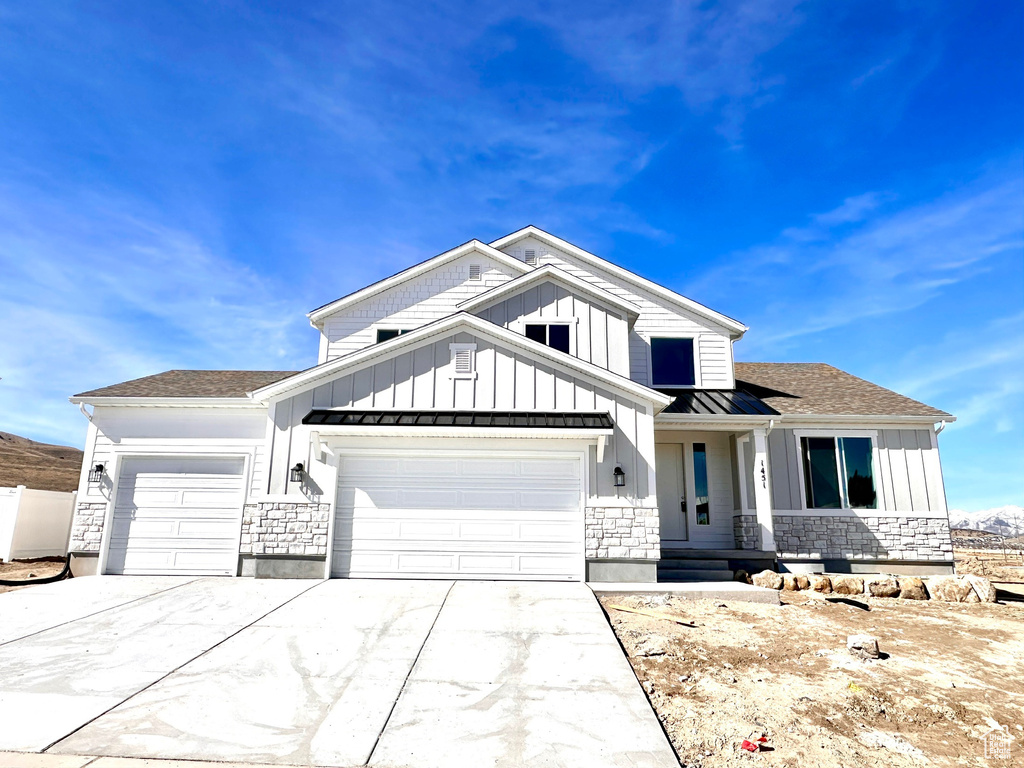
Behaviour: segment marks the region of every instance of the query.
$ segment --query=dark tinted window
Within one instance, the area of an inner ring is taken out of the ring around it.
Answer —
[[[693,339],[667,338],[651,338],[651,345],[653,382],[654,386],[686,386],[695,384],[693,345]]]
[[[389,329],[377,329],[376,336],[377,343],[380,343],[396,337],[405,332],[403,330]]]
[[[548,325],[548,345],[553,348],[568,354],[570,351],[570,343],[569,326],[565,324]]]
[[[547,326],[539,324],[527,324],[525,327],[525,335],[532,340],[545,344],[547,343]]]

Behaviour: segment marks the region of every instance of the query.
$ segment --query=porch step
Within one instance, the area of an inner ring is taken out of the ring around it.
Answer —
[[[729,570],[728,561],[723,559],[693,559],[671,558],[663,558],[659,563],[659,568],[681,569],[688,570],[692,569],[701,570]]]
[[[719,568],[709,569],[694,569],[658,568],[658,582],[732,582],[734,577],[733,571]]]

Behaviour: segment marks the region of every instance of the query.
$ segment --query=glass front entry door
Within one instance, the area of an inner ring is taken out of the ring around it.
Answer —
[[[667,546],[689,547],[731,545],[732,518],[722,514],[720,502],[716,511],[716,500],[712,498],[712,486],[710,479],[712,469],[710,440],[723,440],[727,438],[709,435],[706,440],[687,440],[676,443],[656,443],[656,474],[662,543]],[[719,452],[721,457],[721,446],[715,443]],[[719,498],[718,502],[731,501]]]

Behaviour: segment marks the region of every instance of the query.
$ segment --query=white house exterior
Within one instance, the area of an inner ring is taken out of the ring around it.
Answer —
[[[474,240],[308,313],[320,336],[318,364],[303,371],[172,371],[75,395],[90,421],[71,544],[75,573],[653,581],[662,565],[690,557],[720,560],[736,567],[777,563],[782,569],[948,573],[953,563],[936,433],[954,417],[822,364],[733,363],[733,346],[747,329],[738,322],[531,226],[488,244]]]

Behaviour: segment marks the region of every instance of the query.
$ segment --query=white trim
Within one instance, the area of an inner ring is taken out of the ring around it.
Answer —
[[[145,407],[206,408],[257,409],[266,408],[263,404],[255,403],[248,397],[148,397],[122,396],[95,396],[81,395],[68,398],[70,402],[74,404],[86,403],[95,406],[112,406],[125,407],[138,406]]]
[[[458,258],[476,252],[509,268],[514,271],[522,273],[532,271],[532,267],[478,240],[473,240],[431,258],[394,275],[306,313],[311,325],[319,329],[323,320],[343,309],[421,275]]]
[[[641,311],[640,307],[596,285],[583,280],[552,265],[545,265],[461,303],[457,307],[465,311],[475,312],[493,305],[513,296],[537,283],[547,281],[559,283],[568,290],[585,294],[592,299],[631,317],[629,324],[636,320]]]
[[[794,429],[793,432],[795,437],[868,437],[877,440],[878,430],[860,429],[845,429],[841,428],[831,429],[823,428],[821,429]]]
[[[267,401],[284,396],[290,396],[318,385],[322,380],[357,370],[359,366],[376,363],[375,358],[384,358],[407,347],[413,347],[433,337],[450,334],[467,329],[471,332],[523,350],[570,375],[578,375],[598,380],[626,395],[664,408],[672,402],[673,398],[599,366],[570,356],[528,339],[524,336],[465,312],[458,312],[382,343],[373,345],[337,358],[251,392],[249,396],[255,401]]]
[[[477,380],[476,359],[477,343],[449,343],[450,357],[450,373],[449,378],[460,380]],[[469,371],[458,371],[457,358],[459,352],[469,352]]]
[[[501,249],[527,237],[532,237],[552,247],[567,253],[611,273],[617,277],[640,287],[655,295],[687,310],[714,322],[733,333],[735,338],[739,338],[747,331],[748,327],[724,315],[593,254],[533,226],[529,226],[491,242],[491,247]]]

